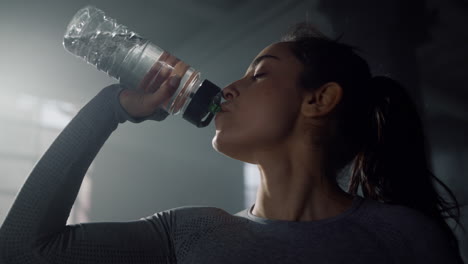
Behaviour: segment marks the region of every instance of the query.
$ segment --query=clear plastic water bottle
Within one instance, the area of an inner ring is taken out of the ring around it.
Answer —
[[[198,127],[205,127],[210,123],[216,113],[220,111],[220,105],[224,100],[221,89],[210,81],[201,78],[201,74],[189,65],[134,32],[130,31],[126,26],[118,24],[114,19],[107,17],[103,11],[93,6],[86,6],[78,11],[74,16],[67,27],[64,37],[63,44],[66,50],[73,54],[82,58],[90,64],[96,66],[98,70],[106,72],[110,76],[120,81],[121,84],[130,89],[138,89],[154,91],[170,76],[176,74],[181,77],[180,84],[173,96],[163,103],[161,107],[170,114],[175,115],[183,112],[183,118],[190,122]]]

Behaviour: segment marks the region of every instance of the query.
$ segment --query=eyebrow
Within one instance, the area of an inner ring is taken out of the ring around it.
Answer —
[[[263,60],[267,58],[274,58],[272,59],[281,60],[276,56],[268,54],[264,54],[266,55],[263,55],[255,59],[249,68],[250,70],[250,68],[254,68]]]

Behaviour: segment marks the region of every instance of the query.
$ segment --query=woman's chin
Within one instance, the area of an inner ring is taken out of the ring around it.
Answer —
[[[218,133],[218,130],[216,134],[213,138],[212,143],[213,148],[219,153],[223,154],[223,155],[236,160],[243,161],[246,155],[249,151],[249,148],[245,146],[241,146],[241,144],[239,144],[239,140],[229,139],[222,133],[223,132]]]
[[[232,145],[236,143],[231,142],[233,141],[227,139],[226,134],[221,130],[217,130],[215,135],[212,140],[212,145],[213,147],[216,151],[225,155],[228,155],[229,151],[233,146]]]
[[[212,140],[212,145],[215,150],[222,153],[221,148],[222,150],[222,141],[221,143],[222,131],[220,130],[216,130],[216,133]]]

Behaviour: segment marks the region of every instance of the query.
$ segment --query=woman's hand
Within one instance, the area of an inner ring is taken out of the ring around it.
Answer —
[[[134,118],[140,118],[152,115],[155,111],[168,101],[176,90],[179,85],[180,81],[180,76],[174,75],[165,80],[161,85],[159,89],[155,90],[154,88],[147,88],[147,90],[135,89],[126,89],[121,92],[119,96],[120,103],[130,116]]]

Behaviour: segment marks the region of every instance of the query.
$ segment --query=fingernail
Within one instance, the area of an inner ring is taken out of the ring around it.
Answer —
[[[172,86],[176,86],[180,80],[181,78],[179,76],[175,75],[173,76],[172,76],[169,82],[170,85]]]

